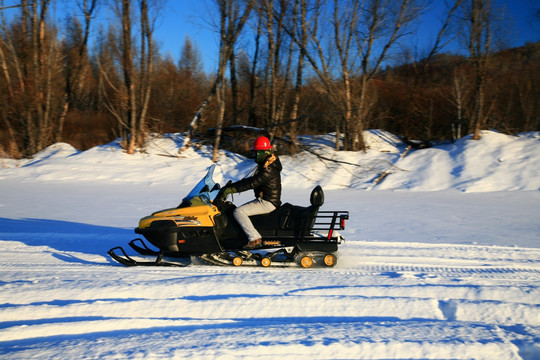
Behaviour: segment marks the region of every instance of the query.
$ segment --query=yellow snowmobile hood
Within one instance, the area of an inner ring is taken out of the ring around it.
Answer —
[[[195,225],[202,226],[207,226],[211,227],[215,225],[214,217],[220,213],[216,206],[200,205],[202,206],[193,206],[182,208],[174,208],[161,210],[152,214],[152,215],[144,217],[139,221],[139,228],[142,229],[149,227],[153,221],[171,220],[175,222],[177,226],[183,226],[187,225],[191,226]]]

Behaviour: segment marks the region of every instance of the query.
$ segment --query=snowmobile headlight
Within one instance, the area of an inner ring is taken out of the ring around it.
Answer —
[[[177,226],[192,225],[201,225],[201,222],[195,218],[193,217],[186,217],[181,216],[177,217],[174,217],[173,219]]]

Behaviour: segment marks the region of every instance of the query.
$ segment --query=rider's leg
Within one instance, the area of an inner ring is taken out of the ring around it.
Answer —
[[[270,202],[262,199],[256,199],[235,209],[234,214],[235,218],[246,234],[250,242],[256,240],[261,239],[261,235],[259,233],[255,228],[249,218],[249,216],[265,214],[271,212],[277,208]]]

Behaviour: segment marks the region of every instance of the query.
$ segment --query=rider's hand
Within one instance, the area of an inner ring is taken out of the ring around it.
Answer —
[[[216,197],[216,200],[221,201],[225,201],[226,197],[230,194],[232,194],[236,192],[236,188],[231,186],[227,186],[222,187],[218,193]]]

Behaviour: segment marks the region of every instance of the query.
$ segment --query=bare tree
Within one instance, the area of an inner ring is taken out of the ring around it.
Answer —
[[[107,107],[119,124],[124,148],[128,154],[133,154],[136,148],[142,146],[146,139],[146,122],[151,90],[151,77],[153,70],[154,55],[153,30],[149,4],[148,0],[138,0],[140,32],[140,39],[138,57],[136,57],[136,46],[133,42],[132,13],[132,2],[128,0],[121,0],[116,10],[121,22],[121,37],[119,49],[122,78],[122,87],[112,81],[109,74],[105,73],[106,69],[101,65],[102,74],[109,88],[113,89],[115,102],[106,97]],[[159,8],[158,4],[154,2],[152,6]],[[137,61],[138,66],[134,65]]]
[[[140,75],[138,91],[138,103],[137,105],[140,109],[136,121],[136,126],[135,130],[138,135],[139,146],[144,143],[147,131],[147,126],[146,121],[152,86],[151,78],[153,73],[154,57],[153,27],[151,25],[148,0],[140,0],[140,18],[141,32],[140,69]]]
[[[280,84],[286,83],[288,79],[280,79],[281,75],[281,64],[282,60],[281,56],[283,48],[284,39],[284,21],[288,8],[288,2],[284,0],[260,0],[259,16],[263,18],[265,25],[265,32],[267,43],[267,63],[265,69],[265,78],[266,82],[265,91],[265,125],[268,130],[272,138],[275,130],[275,125],[280,122],[282,115],[283,102],[278,100],[278,95],[280,92]],[[283,73],[288,74],[288,68],[285,68]]]
[[[412,118],[427,120],[422,128],[426,131],[423,135],[427,141],[432,138],[433,94],[431,91],[426,94],[426,88],[424,83],[429,77],[428,73],[430,72],[432,63],[436,55],[440,53],[448,43],[454,40],[457,35],[455,29],[457,23],[455,14],[459,9],[464,0],[445,0],[445,8],[442,14],[441,24],[436,33],[435,39],[430,47],[418,54],[421,58],[410,56],[411,52],[409,48],[405,49],[405,56],[403,56],[403,61],[409,64],[413,72],[412,80],[408,86],[408,94],[410,106],[407,111]],[[463,80],[454,77],[454,80],[460,80],[460,83],[453,82],[460,88],[453,88],[454,91],[453,96],[459,96],[459,98],[454,97],[458,104],[458,124],[452,124],[452,132],[455,136],[459,131],[455,127],[461,127],[463,99],[461,89],[462,91]]]
[[[462,20],[463,20],[466,38],[466,44],[474,71],[474,76],[472,90],[472,95],[473,109],[471,113],[469,129],[473,131],[473,139],[478,140],[480,137],[480,132],[487,120],[485,89],[486,82],[488,75],[488,66],[493,44],[494,28],[498,20],[493,0],[467,0],[463,3],[462,10]]]
[[[276,53],[274,59],[274,76],[273,85],[276,98],[276,108],[271,122],[270,133],[272,137],[276,131],[280,129],[276,127],[283,120],[286,109],[290,101],[290,88],[293,57],[295,49],[295,44],[293,40],[286,38],[285,23],[286,17],[292,13],[294,16],[294,3],[292,9],[290,2],[286,0],[278,0],[279,10],[277,13],[275,24],[276,48]],[[287,43],[288,39],[288,49],[284,49]]]
[[[455,33],[452,28],[456,23],[455,18],[455,14],[459,9],[462,4],[465,0],[445,0],[446,8],[445,16],[437,33],[436,38],[427,56],[425,57],[424,62],[425,66],[428,66],[432,58],[437,54],[447,45],[454,39]]]
[[[406,30],[408,24],[419,16],[418,1],[410,0],[389,1],[385,0],[334,0],[330,6],[331,16],[330,28],[319,27],[321,20],[321,14],[325,9],[320,0],[316,0],[312,5],[311,18],[306,20],[302,25],[303,30],[308,32],[309,43],[305,50],[306,57],[324,85],[325,92],[330,99],[339,115],[336,122],[336,148],[339,149],[341,128],[344,132],[343,149],[348,150],[365,150],[365,145],[362,135],[372,103],[368,94],[370,81],[377,72],[384,60],[388,58],[390,49],[403,37],[408,34]],[[298,36],[295,36],[296,42],[301,46]],[[328,33],[330,37],[324,40]]]
[[[216,96],[216,101],[218,108],[218,118],[216,122],[215,140],[212,159],[215,163],[218,158],[218,152],[220,143],[225,112],[225,85],[224,77],[227,64],[231,58],[236,41],[250,14],[254,5],[254,0],[248,0],[243,8],[240,7],[240,2],[231,0],[216,0],[219,9],[220,17],[220,39],[218,69],[216,79],[212,91]]]
[[[293,101],[290,116],[289,136],[293,147],[294,152],[298,146],[296,139],[298,116],[301,90],[303,81],[303,77],[305,57],[305,50],[307,46],[307,41],[308,41],[306,29],[300,24],[305,24],[307,11],[306,4],[306,0],[295,0],[292,17],[292,24],[291,28],[293,34],[297,34],[300,45],[297,47],[299,48],[297,62],[296,75],[293,96]]]
[[[232,124],[236,124],[238,120],[239,114],[239,89],[237,75],[237,63],[236,52],[233,48],[229,62],[230,85],[231,89],[231,96],[232,118]]]
[[[18,138],[22,139],[19,149],[23,155],[31,155],[47,146],[56,138],[55,134],[62,130],[59,124],[61,113],[62,91],[57,90],[62,87],[62,67],[56,28],[47,24],[47,17],[50,4],[50,0],[37,0],[30,3],[26,0],[20,0],[20,17],[15,19],[14,26],[18,31],[10,31],[6,20],[2,11],[1,22],[2,38],[0,56],[0,63],[3,70],[2,74],[6,83],[8,96],[2,116],[11,135],[12,143],[16,142]],[[20,130],[20,134],[15,133]]]
[[[218,10],[219,16],[219,24],[218,28],[220,40],[219,47],[219,53],[217,73],[209,94],[199,107],[190,123],[187,137],[184,146],[180,151],[182,151],[191,145],[192,139],[196,131],[203,112],[207,106],[215,96],[218,109],[218,117],[216,122],[215,139],[212,161],[216,162],[218,158],[218,151],[220,143],[225,112],[225,74],[227,66],[231,59],[236,42],[255,4],[255,0],[214,0]]]
[[[261,38],[262,18],[260,15],[257,20],[257,26],[255,34],[255,46],[254,50],[253,59],[251,63],[251,70],[249,76],[249,94],[248,117],[248,125],[252,126],[256,126],[257,122],[256,110],[255,102],[256,94],[256,90],[258,86],[257,68],[259,59]]]
[[[517,88],[517,101],[522,114],[523,114],[523,125],[522,127],[523,131],[533,131],[538,129],[540,124],[540,105],[538,100],[540,93],[540,73],[538,70],[538,65],[528,64],[519,69],[520,75],[515,85]]]
[[[84,25],[82,29],[79,22],[76,17],[72,17],[71,22],[68,26],[72,35],[66,42],[64,49],[64,63],[65,88],[64,99],[62,107],[62,112],[59,118],[58,128],[55,133],[56,141],[61,141],[61,138],[66,117],[71,106],[77,96],[84,88],[83,80],[85,73],[89,71],[87,51],[91,22],[94,12],[97,7],[97,0],[81,0],[78,4],[84,18]]]
[[[131,29],[131,4],[130,0],[122,0],[121,7],[122,41],[121,56],[124,86],[126,91],[125,114],[119,115],[123,120],[123,124],[122,133],[124,141],[124,147],[128,154],[133,154],[135,150],[135,145],[138,135],[136,131],[136,109],[135,80],[135,75]]]
[[[452,123],[452,138],[454,141],[462,137],[462,129],[464,114],[465,100],[467,96],[467,89],[466,85],[465,76],[462,69],[459,68],[454,71],[452,78],[452,101],[456,108],[456,121]]]

